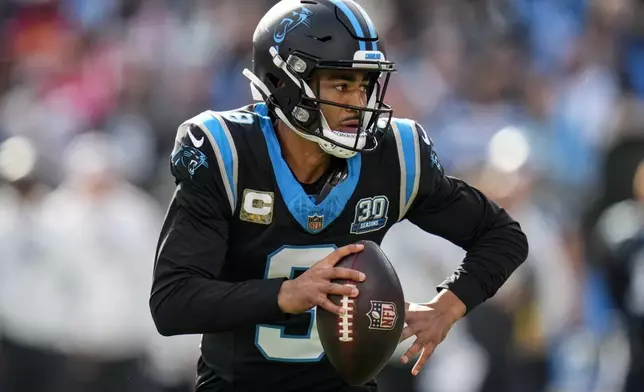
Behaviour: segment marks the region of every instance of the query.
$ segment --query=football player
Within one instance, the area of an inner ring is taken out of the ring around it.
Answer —
[[[368,239],[380,244],[388,229],[403,218],[466,249],[468,255],[427,304],[410,306],[403,337],[416,336],[416,341],[402,359],[404,363],[423,351],[412,372],[416,374],[456,320],[493,295],[526,257],[528,245],[520,226],[505,211],[463,181],[445,175],[431,141],[423,128],[412,120],[394,118],[384,98],[395,64],[387,57],[376,28],[364,10],[351,0],[282,0],[261,19],[253,37],[254,50],[252,70],[244,70],[256,103],[236,110],[203,112],[179,126],[170,166],[177,185],[159,240],[150,305],[158,331],[164,335],[203,334],[196,391],[377,391],[375,380],[362,387],[347,386],[325,358],[314,321],[317,307],[340,313],[327,294],[360,295],[352,288],[331,283],[333,279],[365,280],[361,272],[333,267],[344,256],[362,249],[354,242]]]

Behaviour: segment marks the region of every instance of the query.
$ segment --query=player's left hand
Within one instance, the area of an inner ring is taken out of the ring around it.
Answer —
[[[407,325],[402,331],[401,342],[412,336],[416,335],[416,340],[401,358],[401,362],[405,364],[420,353],[419,358],[412,369],[412,375],[418,375],[438,345],[444,340],[454,323],[466,313],[466,306],[450,290],[442,290],[431,302],[424,304],[406,303],[405,321]]]

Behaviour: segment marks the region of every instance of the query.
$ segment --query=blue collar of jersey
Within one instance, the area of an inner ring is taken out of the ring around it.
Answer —
[[[269,154],[278,186],[283,199],[292,216],[307,232],[315,234],[323,230],[335,220],[341,213],[354,192],[359,181],[361,168],[361,154],[359,153],[347,160],[348,170],[348,177],[342,182],[333,188],[329,194],[318,204],[305,192],[301,185],[293,175],[282,155],[281,148],[272,124],[272,120],[268,116],[268,108],[264,103],[256,104],[254,111],[260,116],[260,125],[266,141]]]

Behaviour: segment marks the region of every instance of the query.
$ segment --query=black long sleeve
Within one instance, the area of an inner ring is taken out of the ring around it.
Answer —
[[[438,290],[449,289],[466,305],[468,312],[494,295],[510,276],[527,258],[528,250],[528,241],[519,224],[504,210],[479,191],[461,180],[445,175],[431,143],[421,143],[421,158],[422,172],[418,194],[414,204],[406,216],[410,221],[426,231],[444,238],[467,251],[465,258],[453,274],[438,286]]]
[[[212,149],[209,145],[202,148],[208,158],[209,168],[199,168],[191,173],[188,167],[172,164],[172,172],[179,186],[169,208],[159,239],[150,300],[150,307],[153,319],[159,332],[164,335],[214,333],[229,330],[239,326],[273,322],[286,318],[277,305],[277,295],[283,279],[261,279],[238,283],[217,280],[227,253],[228,223],[230,211]],[[181,149],[181,143],[191,143],[185,135],[178,142],[176,150]],[[192,133],[198,138],[204,134],[197,128],[193,128]]]

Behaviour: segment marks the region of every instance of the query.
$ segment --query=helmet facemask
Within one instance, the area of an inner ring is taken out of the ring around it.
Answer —
[[[280,78],[281,86],[272,85],[270,89],[247,69],[243,72],[251,81],[251,88],[256,99],[264,100],[280,119],[290,128],[302,137],[318,143],[325,152],[340,158],[349,158],[362,151],[372,151],[377,147],[392,116],[392,108],[383,101],[391,73],[395,71],[393,63],[368,59],[369,57],[379,59],[384,55],[378,52],[357,52],[354,61],[320,61],[303,53],[293,51],[286,62],[281,58],[276,49],[272,47],[271,54],[274,64],[286,78]],[[312,78],[313,72],[318,70],[365,71],[369,77],[366,106],[354,106],[321,99],[319,79],[313,89],[308,83]],[[355,111],[358,122],[355,134],[331,129],[320,105],[327,105]]]

